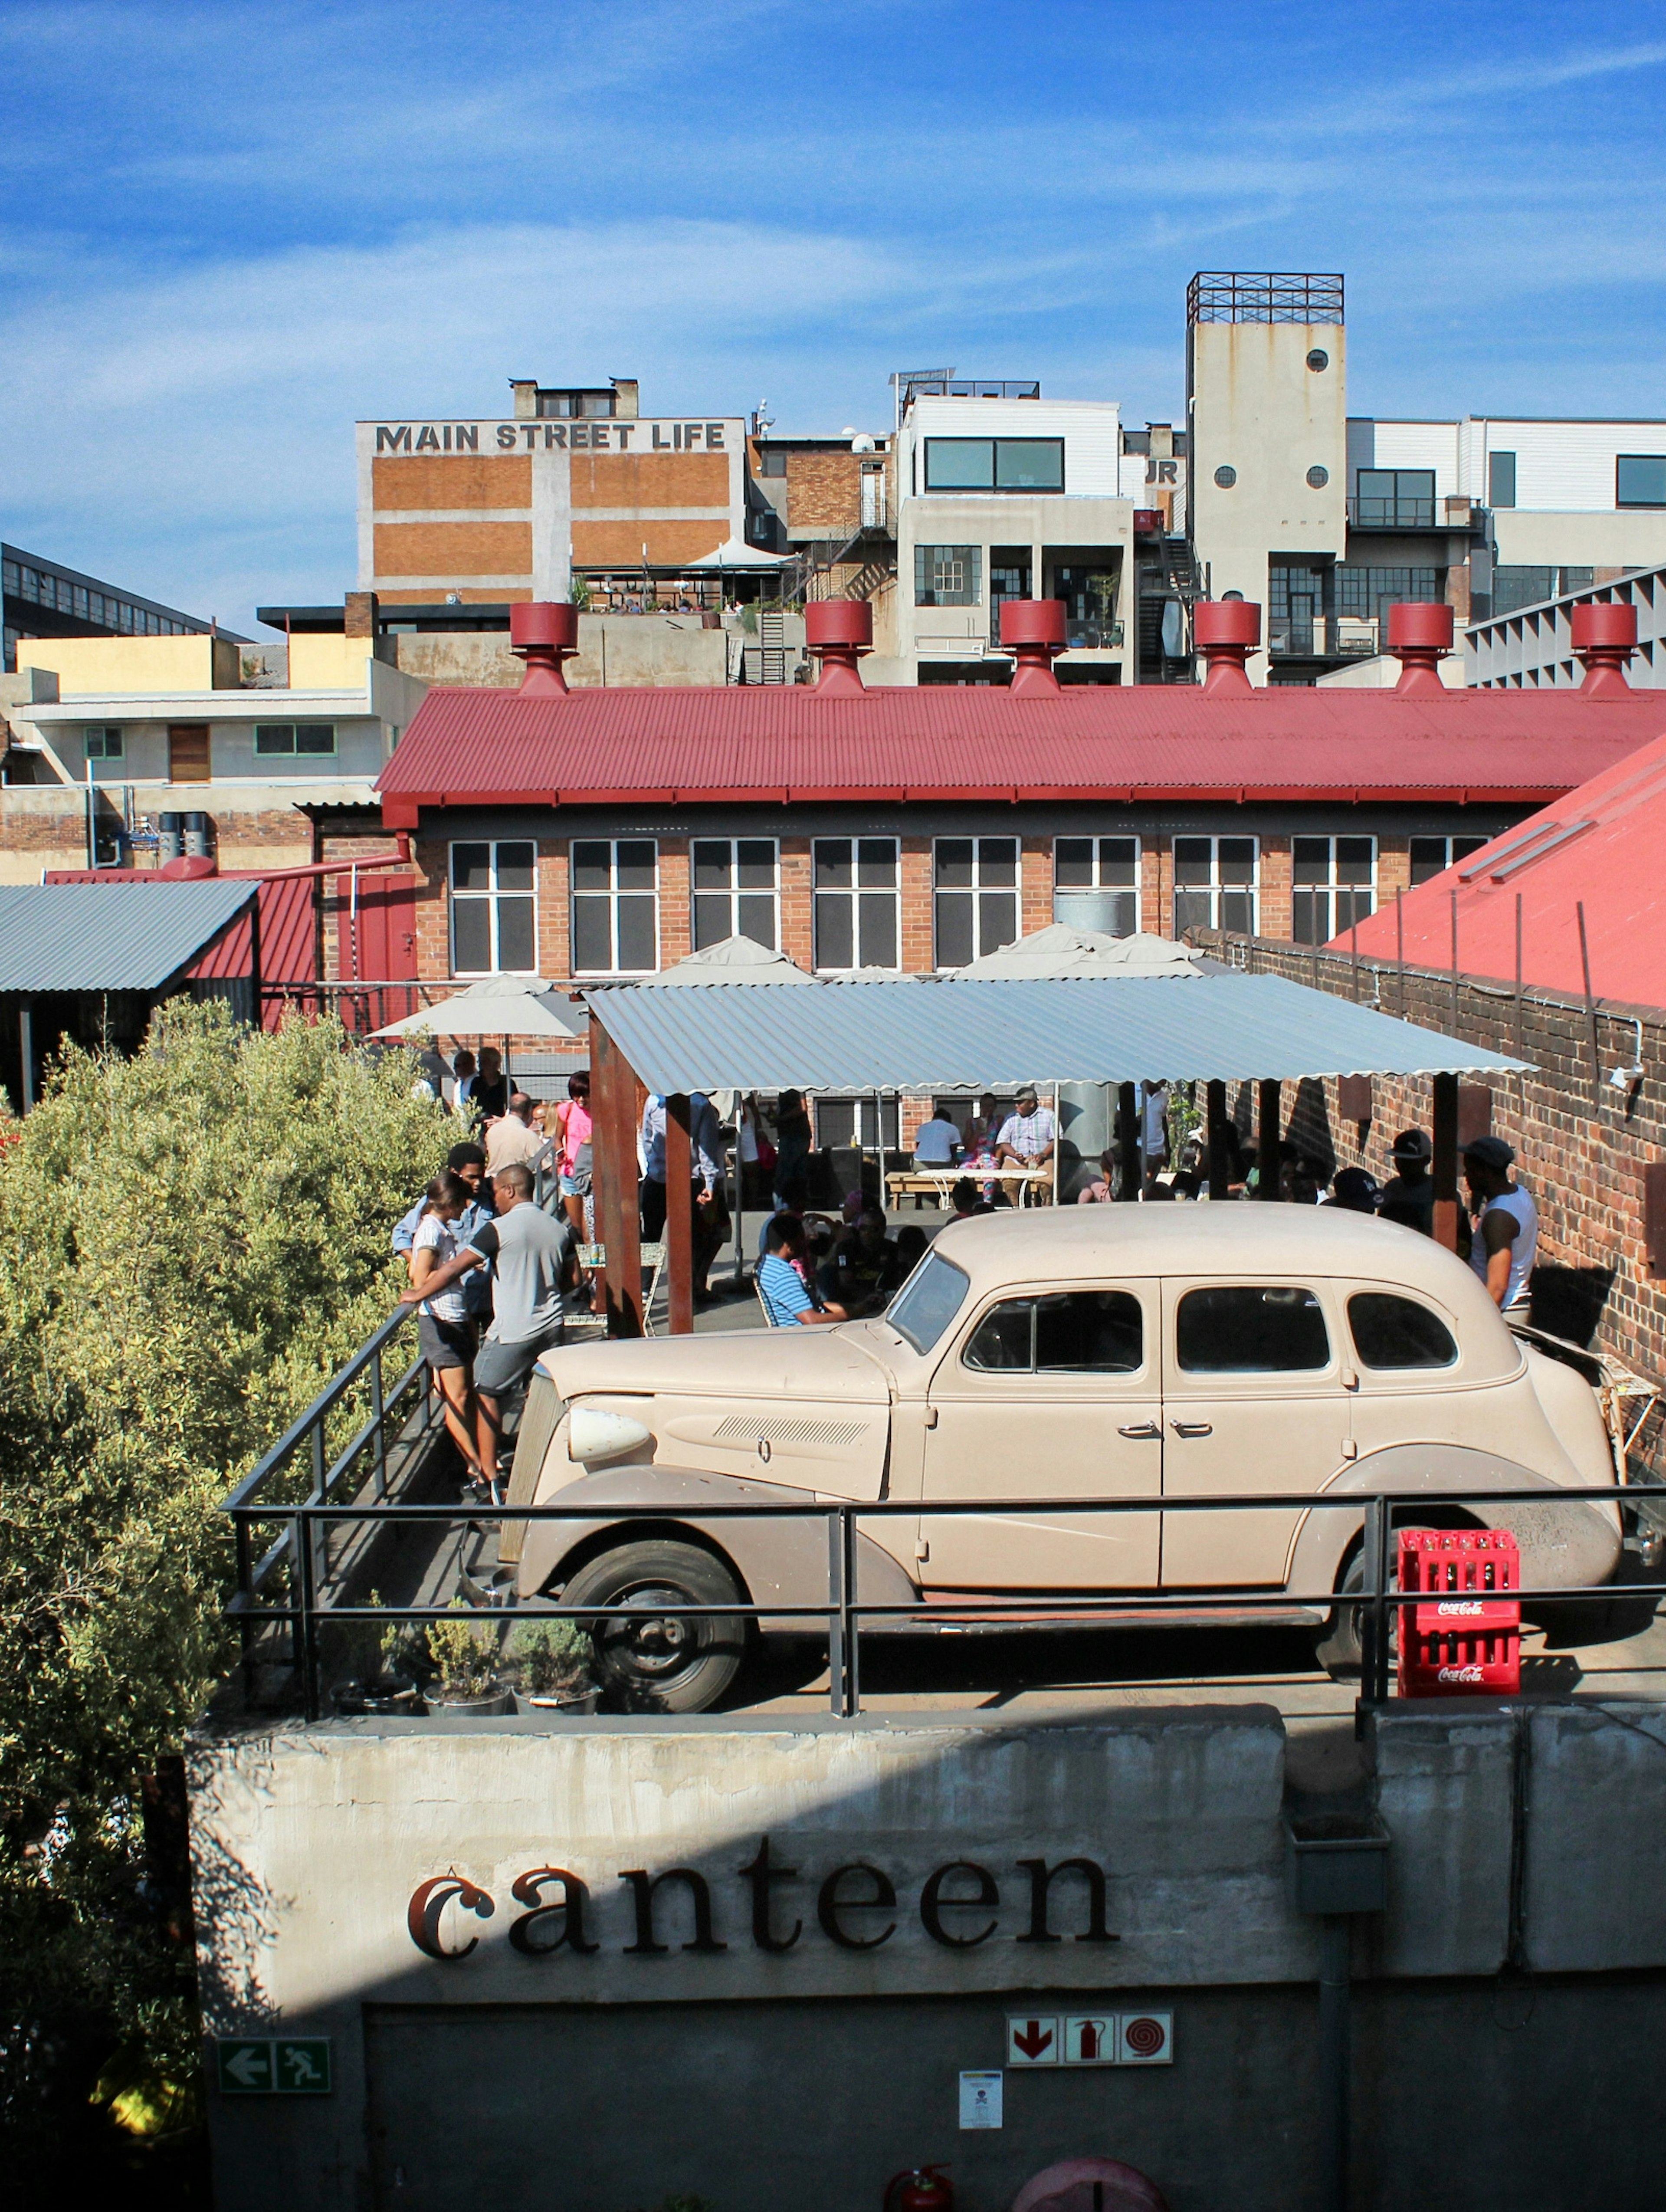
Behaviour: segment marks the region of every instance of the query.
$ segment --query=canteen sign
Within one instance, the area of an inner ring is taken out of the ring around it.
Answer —
[[[913,1917],[931,1942],[952,1951],[972,1951],[989,1942],[1110,1944],[1120,1939],[1106,1928],[1106,1876],[1096,1861],[1081,1856],[1021,1859],[997,1869],[968,1858],[945,1862],[926,1876],[916,1894],[904,1894],[884,1869],[865,1859],[812,1871],[781,1863],[766,1835],[750,1860],[715,1882],[692,1867],[622,1869],[602,1900],[577,1872],[552,1863],[531,1865],[499,1889],[487,1890],[454,1870],[422,1881],[409,1897],[405,1923],[411,1943],[429,1960],[461,1963],[477,1951],[483,1936],[502,1930],[514,1951],[533,1960],[562,1953],[582,1959],[604,1949],[604,1925],[631,1938],[613,1946],[628,1956],[715,1955],[745,1946],[773,1954],[825,1943],[844,1952],[878,1952]]]

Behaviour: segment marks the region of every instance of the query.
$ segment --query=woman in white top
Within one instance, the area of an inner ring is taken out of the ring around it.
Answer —
[[[442,1399],[447,1427],[474,1480],[483,1477],[474,1427],[477,1416],[473,1401],[472,1370],[476,1345],[474,1325],[468,1316],[460,1281],[421,1303],[418,1310],[419,1346]],[[453,1227],[471,1200],[470,1189],[459,1176],[447,1170],[439,1174],[429,1186],[409,1259],[410,1282],[418,1290],[434,1273],[454,1257],[460,1248]]]

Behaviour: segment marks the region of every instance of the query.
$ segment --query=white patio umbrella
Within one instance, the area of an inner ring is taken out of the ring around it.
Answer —
[[[420,1034],[466,1038],[516,1036],[573,1039],[587,1035],[587,1024],[568,1006],[563,993],[543,978],[518,976],[489,976],[448,998],[372,1032],[374,1036],[407,1038]]]
[[[818,980],[798,966],[783,952],[765,947],[744,936],[734,936],[694,952],[664,970],[641,979],[641,987],[732,984],[753,985],[814,985]]]
[[[1073,977],[1122,975],[1192,977],[1221,970],[1219,964],[1182,945],[1144,932],[1123,938],[1055,922],[960,969],[955,980],[1005,978],[1066,979]]]

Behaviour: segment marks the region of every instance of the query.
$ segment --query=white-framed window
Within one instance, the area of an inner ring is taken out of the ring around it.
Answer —
[[[337,750],[336,727],[333,723],[283,723],[256,724],[254,750],[257,756],[333,756]]]
[[[981,604],[982,551],[981,546],[916,544],[915,549],[915,600],[916,606],[975,605]]]
[[[1410,884],[1414,887],[1429,880],[1481,848],[1488,840],[1474,836],[1422,836],[1410,838]]]
[[[1376,899],[1376,839],[1372,836],[1296,836],[1292,840],[1292,937],[1297,943],[1316,945],[1327,943],[1374,912]]]
[[[771,951],[779,949],[779,847],[771,838],[699,839],[692,841],[690,857],[693,946],[697,951],[734,937],[745,937]]]
[[[815,1137],[818,1147],[876,1149],[881,1146],[880,1130],[883,1126],[883,1149],[896,1152],[899,1145],[897,1102],[891,1096],[877,1102],[872,1095],[842,1097],[820,1097],[814,1103]]]
[[[1063,837],[1055,840],[1054,921],[1126,938],[1138,933],[1140,921],[1140,842],[1136,836]]]
[[[933,846],[934,959],[939,969],[960,968],[1014,941],[1019,934],[1019,841],[1015,837],[938,838]]]
[[[86,757],[89,760],[119,760],[125,757],[124,730],[119,726],[90,726],[85,730]]]
[[[659,967],[658,843],[654,839],[575,840],[571,847],[573,968],[575,975],[648,974]]]
[[[1173,842],[1174,886],[1174,934],[1177,939],[1188,927],[1214,927],[1250,934],[1257,932],[1258,840],[1252,836],[1177,836]]]
[[[452,972],[455,975],[538,973],[535,889],[536,846],[532,840],[454,842],[450,847]]]
[[[812,849],[815,961],[818,970],[836,973],[870,968],[897,971],[901,966],[900,847],[896,837],[815,839]]]

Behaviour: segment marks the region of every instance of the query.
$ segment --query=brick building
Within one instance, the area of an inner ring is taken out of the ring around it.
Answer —
[[[949,971],[1055,918],[1122,934],[1217,927],[1317,945],[1657,733],[1658,713],[1645,694],[1599,702],[1564,695],[1063,689],[1046,694],[945,687],[863,690],[852,689],[544,692],[434,688],[377,786],[386,826],[412,832],[418,867],[419,973],[434,982],[495,970],[626,981],[734,934],[749,935],[823,975]]]
[[[644,579],[669,575],[745,537],[747,513],[745,425],[740,417],[642,417],[635,381],[617,380],[607,388],[560,389],[513,379],[514,413],[508,420],[368,421],[357,424],[359,582],[388,610],[434,613],[447,605],[494,610],[500,623],[509,603],[568,598],[575,580]]]

